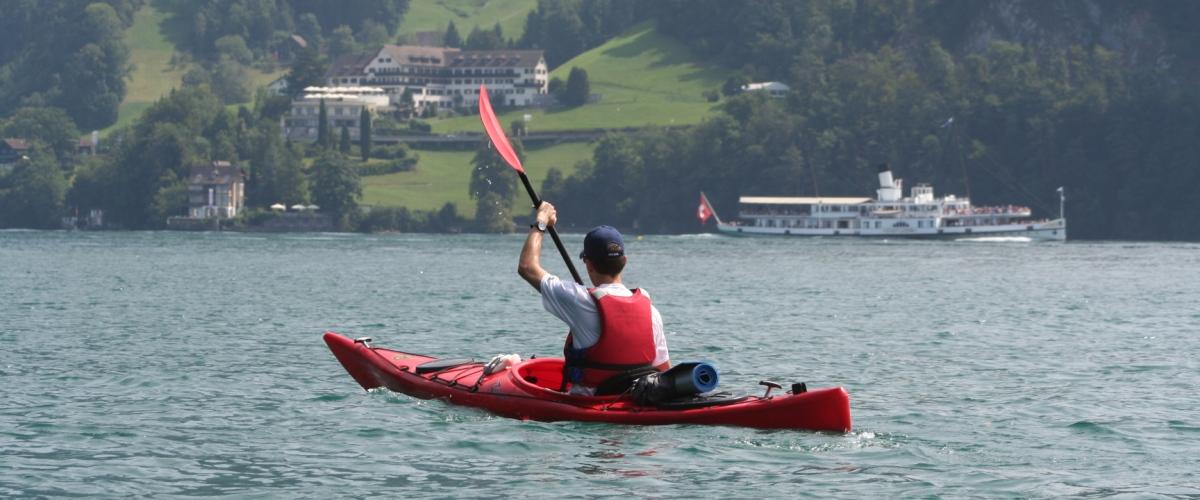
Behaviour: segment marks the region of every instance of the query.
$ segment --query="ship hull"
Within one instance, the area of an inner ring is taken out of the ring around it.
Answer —
[[[1035,241],[1064,241],[1066,237],[1066,226],[1064,218],[1047,221],[1028,223],[958,227],[930,228],[856,228],[852,229],[759,227],[726,223],[718,223],[718,230],[725,234],[741,236],[848,237],[883,238],[971,239],[998,237],[1024,238]]]

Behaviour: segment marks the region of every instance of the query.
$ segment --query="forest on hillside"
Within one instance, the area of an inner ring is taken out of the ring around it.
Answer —
[[[1200,172],[1200,90],[1193,83],[1199,67],[1200,31],[1188,28],[1200,20],[1200,4],[1183,1],[1132,2],[1100,1],[1012,1],[794,2],[775,0],[744,2],[666,0],[653,3],[659,31],[687,40],[700,52],[741,70],[740,81],[730,81],[727,91],[749,81],[780,80],[793,87],[786,102],[746,94],[725,99],[719,115],[690,130],[667,130],[603,139],[592,159],[572,177],[550,176],[543,190],[580,227],[605,222],[652,232],[695,232],[694,213],[698,191],[705,190],[720,212],[735,213],[738,195],[862,195],[873,191],[875,166],[886,161],[910,183],[929,182],[944,193],[968,194],[978,203],[1023,203],[1045,217],[1057,216],[1056,187],[1066,186],[1072,238],[1200,240],[1200,207],[1192,201]]]
[[[649,233],[702,231],[693,218],[697,194],[705,190],[721,213],[734,212],[738,195],[859,195],[872,192],[875,165],[886,162],[911,185],[922,181],[981,203],[1021,203],[1043,216],[1057,216],[1055,188],[1065,186],[1072,238],[1200,240],[1199,209],[1189,196],[1200,178],[1200,92],[1193,83],[1200,74],[1200,3],[1184,0],[1129,2],[1113,0],[812,0],[651,0],[540,0],[519,34],[487,29],[458,34],[451,22],[445,36],[468,48],[542,48],[552,68],[645,20],[692,48],[699,56],[737,71],[723,88],[706,93],[721,102],[711,118],[694,127],[609,135],[569,178],[555,171],[542,188],[578,228],[604,222]],[[249,202],[257,207],[285,198],[312,202],[319,182],[354,201],[358,179],[346,146],[287,144],[279,137],[278,120],[288,103],[245,87],[244,69],[284,66],[297,84],[319,79],[331,57],[403,40],[399,30],[410,1],[346,0],[335,4],[313,0],[63,0],[7,3],[0,18],[0,136],[26,138],[33,147],[29,160],[0,173],[0,227],[56,227],[58,216],[80,209],[104,208],[120,228],[156,228],[185,205],[181,180],[191,165],[217,159],[238,161],[250,173]],[[121,35],[148,1],[167,14],[165,29],[187,71],[180,90],[164,98],[128,128],[114,131],[102,155],[83,159],[73,153],[80,132],[113,124],[132,63]],[[425,215],[382,209],[367,222],[350,203],[345,227],[373,230],[451,227],[468,230],[509,230],[512,220],[462,222],[453,207]],[[477,170],[481,200],[518,200],[509,172]],[[793,91],[783,100],[738,93],[744,82],[784,81]],[[373,153],[397,164],[414,161],[405,151],[382,149]],[[476,164],[489,165],[488,150],[481,147]],[[454,224],[415,224],[438,217]],[[221,105],[244,102],[236,112]]]
[[[115,121],[117,108],[125,94],[125,79],[129,72],[129,51],[122,39],[123,31],[132,23],[134,12],[143,5],[143,0],[109,0],[98,2],[87,0],[64,0],[53,2],[6,2],[0,10],[0,116],[7,117],[21,108],[55,108],[63,111],[72,118],[74,124],[86,128],[103,127]]]

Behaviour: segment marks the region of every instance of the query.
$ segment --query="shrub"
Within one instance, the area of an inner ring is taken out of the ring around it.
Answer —
[[[359,164],[358,171],[360,176],[369,176],[382,175],[400,172],[410,171],[415,168],[418,157],[396,159],[385,162]]]
[[[376,146],[372,148],[371,157],[382,159],[403,159],[408,157],[410,149],[406,144],[397,144],[396,145],[384,146]]]
[[[429,123],[419,120],[414,120],[409,121],[409,129],[413,132],[423,134],[428,134],[432,132],[432,127]]]

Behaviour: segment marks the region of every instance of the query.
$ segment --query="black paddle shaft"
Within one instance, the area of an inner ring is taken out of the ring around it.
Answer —
[[[548,231],[554,243],[565,262],[575,282],[581,285],[583,284],[582,280],[576,269],[555,228],[549,226]],[[527,176],[524,172],[519,171],[519,176],[532,200],[535,209],[541,206],[542,200],[539,198]]]

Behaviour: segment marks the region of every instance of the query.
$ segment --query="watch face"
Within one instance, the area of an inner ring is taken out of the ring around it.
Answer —
[[[541,231],[546,231],[548,225],[544,222],[539,221],[538,224],[538,229]]]

